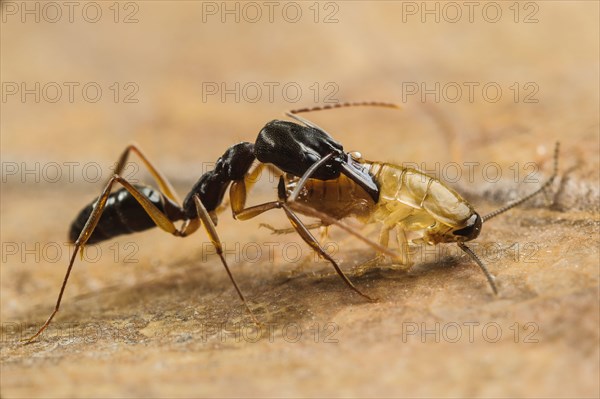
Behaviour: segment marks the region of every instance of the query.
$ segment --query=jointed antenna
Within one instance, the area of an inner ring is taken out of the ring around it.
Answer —
[[[552,176],[539,188],[535,191],[507,205],[484,216],[481,218],[484,222],[505,212],[525,202],[544,190],[552,184],[557,175],[558,171],[558,162],[559,146],[559,142],[556,142],[554,156],[554,168]]]
[[[289,111],[285,114],[295,114],[311,112],[315,111],[328,110],[336,108],[354,107],[363,106],[379,107],[388,108],[400,109],[401,108],[398,104],[385,102],[373,101],[362,101],[358,102],[346,102],[333,104],[329,104],[322,106],[308,107]]]
[[[488,270],[487,268],[477,255],[468,247],[463,243],[458,242],[457,245],[475,261],[481,269],[485,275],[494,293],[494,294],[498,295],[498,291],[495,283],[495,279]]]

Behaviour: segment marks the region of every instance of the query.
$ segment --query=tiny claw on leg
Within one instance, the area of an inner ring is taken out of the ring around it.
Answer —
[[[359,294],[370,302],[377,302],[378,300],[378,298],[375,298],[367,295],[361,292],[359,292]]]
[[[255,324],[260,327],[261,325],[262,327],[262,323],[258,320],[254,314],[250,309],[248,305],[246,303],[246,308],[250,315],[254,324]]]

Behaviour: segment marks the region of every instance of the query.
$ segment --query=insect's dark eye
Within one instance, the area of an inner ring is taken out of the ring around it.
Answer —
[[[465,240],[471,240],[476,238],[479,234],[481,230],[482,224],[482,220],[479,214],[475,213],[467,222],[467,226],[461,229],[453,231],[454,236],[464,237]]]

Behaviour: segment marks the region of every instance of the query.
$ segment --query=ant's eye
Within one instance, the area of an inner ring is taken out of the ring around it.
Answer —
[[[479,214],[475,213],[467,222],[467,226],[461,229],[453,231],[453,235],[463,237],[468,240],[472,240],[478,236],[481,230],[482,224],[482,220]]]

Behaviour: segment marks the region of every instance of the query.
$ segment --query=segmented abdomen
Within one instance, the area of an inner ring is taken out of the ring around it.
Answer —
[[[358,185],[343,175],[338,178],[326,181],[314,179],[309,179],[306,183],[297,200],[306,204],[318,211],[322,212],[338,220],[347,217],[352,216],[360,218],[364,218],[368,216],[375,205],[371,197]],[[291,194],[299,179],[293,176],[287,185],[287,195]]]
[[[452,227],[462,226],[468,218],[473,215],[474,209],[458,193],[435,178],[415,169],[407,168],[392,164],[382,163],[371,163],[370,171],[378,185],[380,190],[380,199],[374,217],[382,221],[393,213],[404,213],[415,219],[415,223],[426,225],[432,221],[439,222]]]
[[[104,210],[98,223],[87,243],[92,244],[106,240],[119,235],[132,233],[146,230],[156,226],[154,222],[137,201],[124,187],[109,195]],[[177,215],[177,210],[170,205],[156,189],[146,186],[140,186],[136,185],[135,187],[159,209],[170,214],[171,221],[181,220],[180,215]],[[85,207],[79,214],[71,225],[69,236],[70,242],[75,242],[88,219],[92,211],[97,200],[97,197],[93,202]]]

